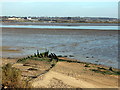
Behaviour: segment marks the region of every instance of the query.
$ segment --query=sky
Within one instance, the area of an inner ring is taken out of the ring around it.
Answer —
[[[1,5],[2,7],[1,6],[2,12],[0,14],[2,16],[52,16],[50,17],[59,16],[70,16],[75,17],[73,16],[88,17],[118,17],[118,4],[117,0],[112,1],[112,0],[111,1],[109,0],[109,2],[104,0],[105,1],[100,0],[94,1],[96,0],[89,1],[83,0],[85,1],[77,1],[75,0],[74,2],[72,1],[57,1],[59,0],[53,1],[54,0],[50,1],[45,0],[43,1],[28,1],[30,2],[23,0],[25,1],[20,1],[14,0],[10,2],[6,0],[7,1],[2,1]]]

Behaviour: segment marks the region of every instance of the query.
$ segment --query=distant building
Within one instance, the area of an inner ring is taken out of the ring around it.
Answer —
[[[8,18],[8,20],[20,20],[22,18],[17,18],[13,17],[15,18]]]
[[[32,18],[30,17],[25,18],[28,20],[32,20]]]

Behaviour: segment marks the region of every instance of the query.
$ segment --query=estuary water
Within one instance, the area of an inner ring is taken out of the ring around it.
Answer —
[[[44,52],[46,49],[50,51],[59,55],[65,56],[69,58],[73,58],[84,62],[87,62],[109,66],[116,68],[118,68],[118,30],[117,32],[118,27],[116,26],[47,26],[29,25],[4,25],[0,27],[8,27],[2,29],[2,45],[5,46],[12,47],[9,49],[19,50],[23,51],[18,53],[14,52],[3,52],[3,57],[12,57],[25,56],[30,55],[35,53],[37,49],[41,52]],[[46,28],[53,29],[51,30],[47,30]],[[75,29],[83,29],[81,30],[73,30]],[[55,28],[59,29],[60,30],[55,30]],[[86,29],[92,29],[90,30],[84,30]],[[92,30],[94,29],[99,29],[97,30]],[[40,28],[41,30],[38,29]],[[68,30],[63,30],[66,29]]]
[[[14,28],[38,28],[51,29],[92,29],[105,30],[118,30],[118,26],[54,26],[44,25],[46,26],[40,25],[1,25],[0,27]]]

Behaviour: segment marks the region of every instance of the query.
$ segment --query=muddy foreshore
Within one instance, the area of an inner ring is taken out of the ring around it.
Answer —
[[[2,28],[3,44],[2,42],[3,47],[10,47],[8,48],[3,48],[3,57],[14,57],[30,55],[35,53],[37,49],[43,52],[47,49],[57,54],[57,55],[68,56],[68,57],[69,58],[71,58],[83,61],[92,63],[105,65],[115,67],[113,68],[117,68],[118,66],[117,55],[118,57],[117,51],[118,53],[118,31],[110,30],[83,30],[65,29],[44,29],[22,28]],[[69,56],[75,56],[73,57],[69,57]],[[7,51],[6,49],[8,49],[8,53]]]
[[[2,22],[3,25],[47,25],[60,26],[118,26],[118,24],[116,23],[49,23],[45,22],[47,23],[41,22]]]

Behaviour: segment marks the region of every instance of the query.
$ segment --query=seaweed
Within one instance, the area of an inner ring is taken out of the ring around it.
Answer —
[[[120,75],[120,71],[112,71],[114,70],[110,71],[109,69],[104,69],[104,71],[100,70],[104,68],[99,69],[101,68],[97,69],[88,69],[97,73],[105,74],[114,75]]]
[[[38,49],[36,54],[35,52],[33,57],[32,55],[22,58],[17,60],[19,61],[16,62],[21,63],[27,62],[26,61],[31,59],[32,60],[45,61],[51,62],[52,60],[56,60],[57,63],[59,59],[58,58],[55,53],[53,53],[49,54],[49,51],[43,52],[44,53],[39,53]]]

